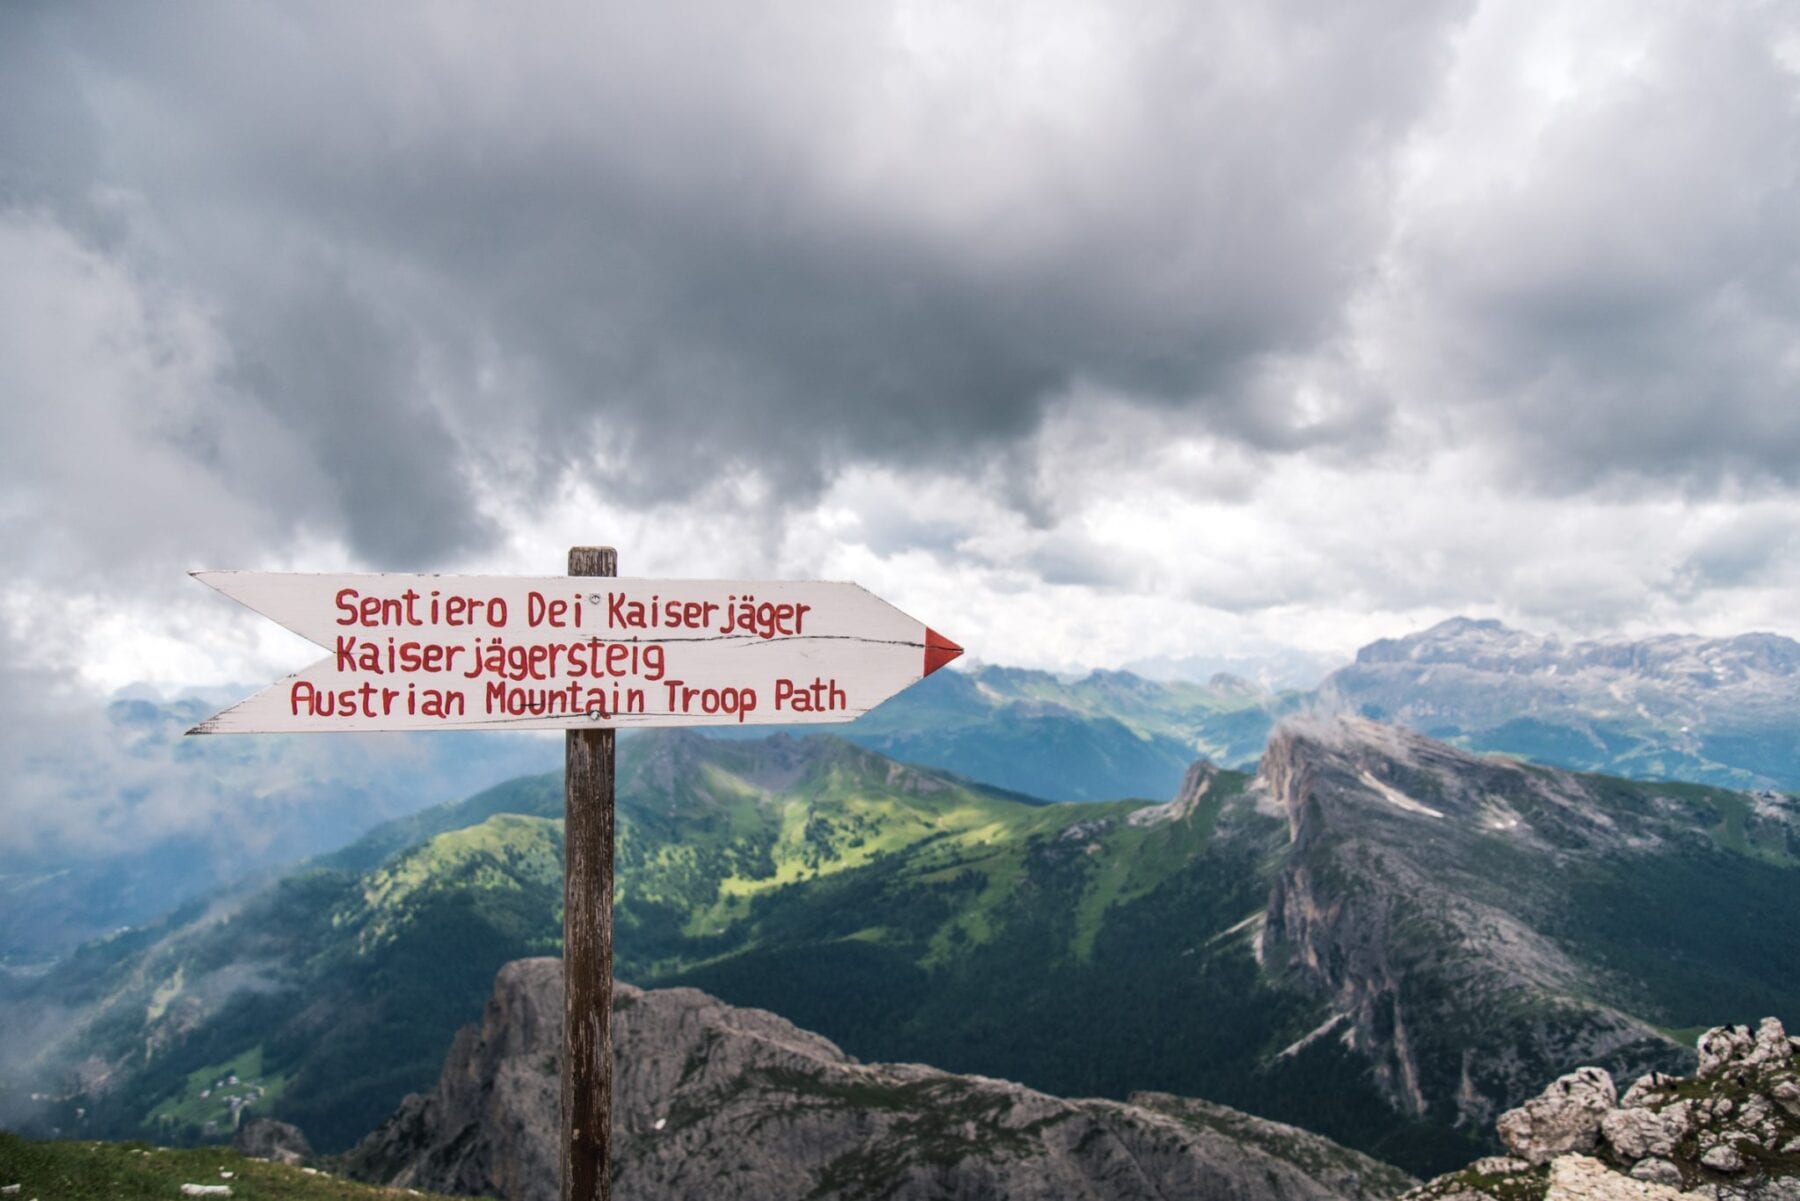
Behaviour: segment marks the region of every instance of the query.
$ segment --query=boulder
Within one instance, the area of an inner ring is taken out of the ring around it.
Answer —
[[[1641,1160],[1633,1166],[1629,1174],[1632,1178],[1679,1188],[1683,1182],[1682,1173],[1675,1163],[1667,1159],[1653,1156]]]
[[[1508,1175],[1528,1170],[1532,1166],[1524,1160],[1508,1156],[1491,1156],[1478,1159],[1471,1164],[1469,1170],[1479,1175],[1492,1176]]]
[[[1697,1044],[1699,1063],[1697,1075],[1701,1078],[1710,1078],[1733,1070],[1755,1072],[1777,1069],[1788,1065],[1795,1050],[1780,1021],[1773,1017],[1762,1019],[1754,1033],[1748,1026],[1736,1025],[1713,1028],[1701,1036]]]
[[[1697,1075],[1701,1080],[1717,1076],[1748,1055],[1755,1042],[1754,1037],[1747,1026],[1733,1025],[1712,1028],[1701,1035],[1696,1044],[1698,1059]]]
[[[1496,1128],[1501,1139],[1515,1155],[1534,1165],[1546,1164],[1560,1155],[1592,1151],[1598,1144],[1602,1119],[1613,1107],[1618,1097],[1610,1074],[1596,1067],[1583,1067],[1556,1080],[1537,1097],[1501,1115]]]
[[[304,1133],[292,1124],[268,1118],[260,1118],[245,1123],[237,1132],[232,1143],[233,1149],[246,1157],[293,1165],[302,1163],[312,1158],[314,1153]]]
[[[1679,1077],[1672,1077],[1659,1072],[1652,1072],[1639,1077],[1628,1089],[1618,1102],[1621,1108],[1632,1108],[1654,1104],[1663,1098],[1664,1092]]]
[[[1727,1143],[1719,1143],[1710,1148],[1700,1156],[1699,1162],[1704,1166],[1715,1171],[1731,1174],[1741,1172],[1745,1166],[1744,1158],[1736,1148]]]
[[[1679,1101],[1660,1110],[1645,1108],[1620,1108],[1604,1114],[1600,1123],[1600,1136],[1623,1161],[1634,1162],[1648,1156],[1668,1156],[1673,1154],[1680,1143],[1693,1129],[1692,1107],[1688,1101]]]
[[[1749,1062],[1751,1066],[1762,1068],[1773,1068],[1785,1065],[1794,1052],[1781,1022],[1772,1016],[1763,1019],[1759,1024]]]
[[[1579,1155],[1567,1155],[1556,1158],[1551,1165],[1549,1184],[1544,1201],[1701,1201],[1697,1194],[1681,1192],[1669,1185],[1630,1177],[1613,1171],[1597,1159]]]

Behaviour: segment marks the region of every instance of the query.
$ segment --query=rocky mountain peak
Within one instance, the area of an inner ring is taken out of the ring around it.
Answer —
[[[1187,770],[1172,803],[1190,808],[1206,795],[1221,773],[1221,769],[1209,760],[1203,758],[1195,761]]]
[[[1402,727],[1345,714],[1289,718],[1273,733],[1259,769],[1259,781],[1288,815],[1292,834],[1298,841],[1309,824],[1377,821],[1410,823],[1420,839],[1432,839],[1449,830],[1475,830],[1545,847],[1620,845],[1650,837],[1646,829],[1626,829],[1599,810],[1574,776],[1469,753]]]
[[[1556,860],[1573,854],[1651,852],[1694,839],[1693,817],[1674,795],[1647,794],[1626,805],[1598,779],[1499,756],[1469,752],[1403,727],[1350,714],[1315,714],[1285,721],[1274,732],[1259,768],[1258,784],[1286,815],[1296,843],[1321,826],[1348,832],[1369,827],[1369,823],[1404,827],[1400,847],[1474,847],[1478,840],[1496,841]],[[1772,823],[1787,823],[1791,806],[1781,796],[1751,797]],[[1469,882],[1478,885],[1484,872],[1476,871]]]
[[[1323,682],[1314,699],[1321,708],[1364,714],[1547,761],[1631,774],[1763,786],[1798,778],[1791,717],[1800,701],[1800,642],[1767,632],[1719,638],[1677,634],[1571,641],[1511,629],[1497,622],[1458,618],[1405,637],[1374,642]]]
[[[1636,639],[1617,637],[1570,642],[1509,627],[1497,620],[1456,617],[1400,638],[1378,640],[1359,649],[1354,662],[1361,666],[1384,664],[1451,664],[1472,670],[1502,674],[1563,673],[1593,669],[1621,675],[1696,680],[1716,685],[1743,682],[1755,675],[1793,675],[1800,672],[1800,642],[1773,633],[1755,632],[1720,638],[1686,634],[1665,634]]]
[[[1219,671],[1212,674],[1206,681],[1206,687],[1213,692],[1224,696],[1239,697],[1253,697],[1265,695],[1267,690],[1244,676],[1228,671]]]
[[[1413,1183],[1403,1173],[1305,1132],[1198,1101],[1147,1094],[1132,1104],[1097,1100],[1067,1101],[999,1080],[958,1076],[917,1065],[859,1064],[827,1040],[764,1011],[732,1007],[692,988],[644,991],[620,983],[614,990],[614,1195],[658,1201],[697,1197],[949,1199],[1139,1201],[1196,1194],[1226,1201],[1381,1201]],[[561,961],[535,958],[505,965],[482,1023],[458,1034],[433,1094],[413,1096],[345,1159],[351,1175],[395,1186],[497,1195],[510,1201],[545,1201],[558,1195]]]
[[[1616,1066],[1673,1068],[1686,1062],[1683,1051],[1641,1020],[1587,999],[1589,972],[1547,931],[1555,923],[1561,864],[1593,855],[1648,851],[1679,835],[1684,817],[1638,799],[1621,806],[1575,775],[1466,753],[1412,732],[1354,716],[1294,720],[1277,729],[1261,764],[1257,786],[1288,821],[1291,847],[1270,891],[1258,948],[1270,969],[1296,972],[1326,994],[1345,1043],[1370,1057],[1379,1086],[1402,1113],[1453,1115],[1459,1124],[1478,1129],[1520,1094],[1531,1064],[1567,1064],[1574,1056],[1605,1057]],[[1509,1035],[1497,1025],[1461,1029],[1450,1014],[1463,1006],[1515,1013],[1517,1026]],[[1521,1001],[1525,996],[1575,1033],[1563,1035]]]
[[[1393,639],[1382,639],[1358,649],[1355,659],[1356,664],[1456,662],[1492,667],[1515,662],[1524,657],[1553,653],[1559,644],[1553,639],[1514,629],[1497,620],[1454,617],[1416,633]]]
[[[1195,813],[1212,791],[1221,774],[1221,769],[1209,760],[1201,759],[1190,764],[1174,797],[1164,804],[1150,806],[1134,811],[1126,820],[1135,827],[1185,819]]]

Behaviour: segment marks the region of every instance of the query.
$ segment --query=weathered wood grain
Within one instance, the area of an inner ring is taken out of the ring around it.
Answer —
[[[615,732],[611,729],[571,730],[566,736],[564,953],[565,973],[565,1049],[562,1085],[564,1142],[562,1201],[602,1201],[610,1197],[612,1072],[611,1031],[613,845],[614,841]],[[579,547],[569,550],[570,576],[611,577],[617,575],[616,553],[612,548]]]

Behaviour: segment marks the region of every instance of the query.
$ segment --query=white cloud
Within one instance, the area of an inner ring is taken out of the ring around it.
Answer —
[[[571,543],[612,541],[629,574],[856,578],[991,660],[1063,668],[1298,649],[1326,656],[1460,612],[1569,633],[1794,628],[1795,493],[1800,484],[1799,18],[1778,4],[1472,5],[1424,0],[1328,11],[1282,4],[929,8],[908,3],[832,5],[829,13],[686,3],[628,17],[584,5],[499,23],[481,6],[7,10],[0,24],[0,538],[9,572],[0,590],[11,670],[92,692],[125,683],[254,682],[305,662],[310,652],[184,579],[193,567],[555,572]]]

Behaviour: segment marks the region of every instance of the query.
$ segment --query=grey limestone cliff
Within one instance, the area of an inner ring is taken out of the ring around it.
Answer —
[[[915,1064],[859,1064],[826,1040],[764,1011],[731,1007],[693,989],[646,991],[620,984],[615,995],[615,1195],[645,1201],[808,1198],[979,1199],[1134,1201],[1193,1196],[1223,1201],[1372,1201],[1398,1193],[1412,1182],[1403,1173],[1311,1134],[1198,1101],[1153,1094],[1122,1102],[1059,1099],[1004,1081],[951,1074]],[[381,1183],[532,1201],[556,1197],[562,963],[554,958],[510,962],[500,973],[483,1022],[458,1035],[435,1093],[412,1097],[346,1158],[348,1172]]]
[[[1269,743],[1258,782],[1263,804],[1286,816],[1292,842],[1272,886],[1258,950],[1267,970],[1295,972],[1330,997],[1334,1034],[1369,1059],[1382,1092],[1404,1113],[1480,1130],[1546,1076],[1578,1062],[1596,1062],[1621,1073],[1682,1070],[1692,1061],[1687,1051],[1641,1019],[1597,998],[1628,991],[1549,932],[1567,922],[1570,867],[1656,854],[1673,840],[1693,838],[1692,821],[1675,802],[1633,795],[1628,805],[1601,795],[1596,784],[1572,774],[1468,754],[1400,728],[1348,718],[1286,723]]]

